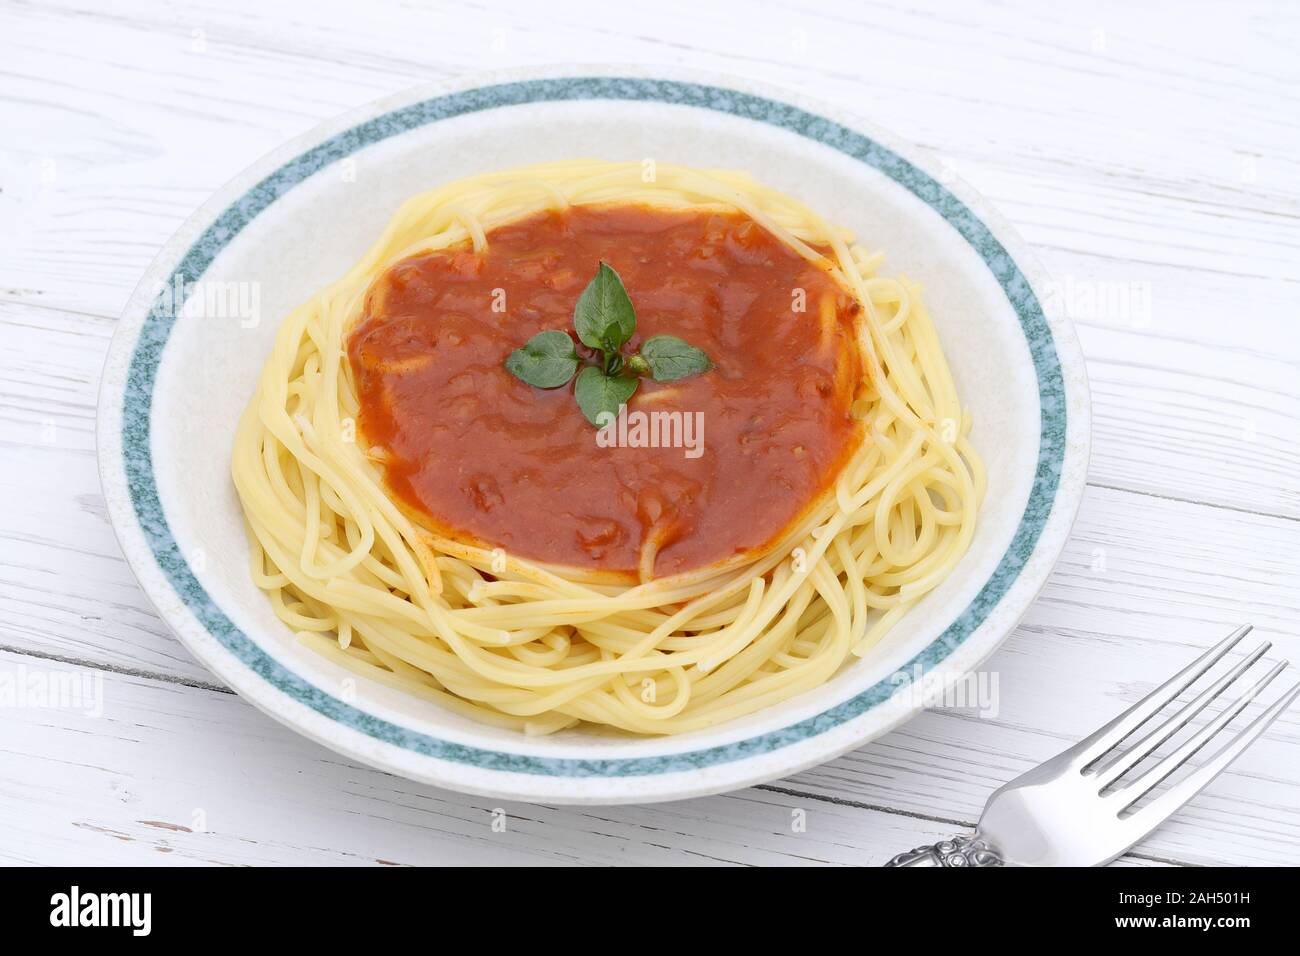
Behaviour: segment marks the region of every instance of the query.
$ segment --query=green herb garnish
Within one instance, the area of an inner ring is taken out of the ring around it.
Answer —
[[[618,273],[602,260],[596,275],[580,296],[575,307],[573,326],[581,343],[600,354],[593,364],[581,360],[567,331],[544,330],[508,356],[504,367],[523,382],[541,388],[556,388],[567,384],[578,373],[573,395],[588,421],[600,427],[607,425],[638,388],[638,377],[647,374],[656,381],[670,381],[710,371],[714,366],[706,353],[673,335],[656,335],[644,341],[639,352],[624,356],[622,349],[637,330],[634,307]]]
[[[651,375],[657,381],[674,380],[709,371],[714,366],[706,353],[677,337],[670,335],[658,335],[648,339],[642,344],[640,355],[647,364]]]
[[[547,330],[536,335],[521,348],[513,351],[506,361],[506,369],[523,381],[538,388],[555,388],[567,384],[576,372],[579,362],[573,342],[569,335],[561,330]]]
[[[584,415],[594,424],[600,426],[607,425],[611,419],[599,420],[602,414],[616,416],[620,405],[625,404],[636,390],[639,383],[638,378],[621,375],[609,375],[596,366],[588,365],[578,374],[574,390],[575,398]]]
[[[579,339],[590,348],[615,353],[630,339],[636,328],[636,318],[632,303],[619,274],[602,260],[595,276],[580,296],[575,307],[573,321]]]

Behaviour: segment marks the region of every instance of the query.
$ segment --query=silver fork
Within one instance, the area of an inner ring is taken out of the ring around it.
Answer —
[[[1252,629],[1246,623],[1138,703],[1083,740],[998,789],[987,802],[975,832],[895,856],[884,866],[1096,866],[1111,862],[1169,818],[1245,751],[1298,696],[1300,683],[1292,687],[1203,764],[1164,793],[1135,811],[1130,809],[1215,737],[1288,665],[1280,661],[1206,725],[1129,782],[1120,779],[1169,740],[1258,661],[1272,645],[1267,641],[1123,752],[1118,747],[1210,669]]]

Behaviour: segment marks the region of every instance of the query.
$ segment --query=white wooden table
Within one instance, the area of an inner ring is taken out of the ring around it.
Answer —
[[[1243,619],[1277,644],[1272,656],[1300,658],[1300,19],[1286,5],[1100,5],[1013,3],[662,3],[625,11],[610,3],[401,4],[296,0],[292,3],[0,1],[0,676],[76,674],[102,688],[103,716],[68,708],[0,705],[0,863],[614,863],[869,864],[972,824],[990,790],[1084,734]],[[424,81],[491,67],[592,59],[628,63],[671,62],[754,76],[841,104],[935,151],[1002,208],[1036,249],[1078,317],[1094,390],[1095,448],[1088,493],[1070,546],[1040,600],[988,666],[999,675],[1001,712],[991,721],[937,709],[842,759],[770,786],[678,804],[586,810],[506,804],[430,789],[351,763],[279,726],[230,693],[193,660],[156,618],[123,562],[106,518],[95,472],[94,422],[101,357],[130,290],[165,239],[212,190],[278,143],[345,109]],[[1293,864],[1300,853],[1300,712],[1293,710],[1225,776],[1124,860],[1141,864]]]

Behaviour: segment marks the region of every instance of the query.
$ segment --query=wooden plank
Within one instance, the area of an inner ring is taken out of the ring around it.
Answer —
[[[1278,655],[1300,652],[1293,623],[1300,611],[1300,526],[1296,522],[1100,489],[1090,491],[1068,552],[1025,622],[985,669],[998,675],[1001,711],[992,721],[930,712],[886,738],[783,785],[818,797],[899,809],[939,819],[973,821],[991,790],[1100,724],[1242,619],[1254,620],[1263,634],[1278,641]],[[9,583],[1,593],[9,625],[4,644],[26,652],[89,659],[103,665],[148,671],[173,680],[213,682],[144,608],[126,601],[113,615],[103,615],[100,594],[117,577],[125,595],[137,594],[118,558],[92,557],[96,535],[111,545],[102,521],[82,512],[76,520],[82,546],[72,550],[51,539],[27,546],[7,574],[25,573],[23,590]],[[1300,827],[1300,749],[1295,716],[1289,716],[1195,807],[1195,815],[1174,822],[1144,851],[1161,859],[1283,863]],[[47,590],[65,567],[77,567],[80,580],[101,582],[90,588]],[[30,519],[37,525],[58,515],[37,512]],[[136,629],[123,626],[135,613],[144,624]]]
[[[114,668],[160,673],[178,679],[215,685],[216,680],[183,649],[158,618],[126,564],[117,545],[99,486],[94,447],[94,419],[100,362],[113,322],[96,316],[11,303],[0,304],[0,328],[6,347],[0,350],[0,442],[8,460],[21,461],[21,467],[0,468],[0,644],[38,654],[87,661]]]
[[[928,711],[896,732],[841,759],[793,778],[788,785],[833,797],[866,800],[917,813],[974,819],[992,790],[1073,743],[1140,699],[1241,622],[1253,622],[1258,630],[1240,646],[1241,650],[1272,640],[1269,661],[1300,659],[1300,526],[1294,522],[1092,488],[1067,551],[1045,589],[1011,639],[983,667],[986,682],[996,679],[1000,709],[986,720],[967,711]],[[1293,707],[1235,765],[1182,813],[1138,847],[1141,852],[1197,864],[1289,865],[1300,837],[1300,711]],[[1262,700],[1268,702],[1298,678],[1293,667]]]
[[[8,707],[0,734],[0,861],[7,864],[336,865],[470,864],[475,865],[878,865],[898,852],[954,834],[961,825],[760,788],[673,804],[608,808],[558,808],[507,803],[449,793],[350,764],[271,721],[233,695],[62,665],[49,666],[22,656],[0,652],[0,680],[21,680],[25,686],[51,685],[69,676],[90,682],[81,698],[63,697],[63,706]],[[1124,863],[1148,866],[1162,861],[1132,857]]]
[[[1295,67],[1259,70],[1242,54],[1260,41],[1256,31],[1221,36],[1206,50],[1198,30],[1150,13],[1064,13],[1065,22],[1040,20],[1031,7],[1016,12],[1023,40],[975,27],[991,21],[942,6],[927,11],[799,9],[804,34],[790,34],[788,14],[767,12],[741,24],[723,10],[707,7],[642,25],[630,36],[569,11],[548,22],[548,47],[556,57],[598,46],[614,59],[634,63],[664,49],[669,32],[694,38],[685,48],[700,65],[727,68],[804,88],[813,77],[820,96],[865,114],[928,147],[997,203],[1035,246],[1080,322],[1094,382],[1097,446],[1092,478],[1100,484],[1300,518],[1300,492],[1293,479],[1300,457],[1300,339],[1293,334],[1295,287],[1300,278],[1300,160],[1285,81]],[[0,107],[18,137],[2,200],[15,213],[0,230],[0,296],[115,316],[152,256],[190,210],[252,159],[323,118],[420,79],[529,60],[528,15],[403,9],[410,30],[378,30],[374,11],[332,10],[339,26],[326,30],[304,20],[290,35],[225,5],[195,4],[181,11],[135,2],[69,17],[66,6],[0,10],[0,23],[18,37]],[[424,28],[436,22],[441,60],[432,65]],[[64,68],[66,50],[77,50],[76,69]],[[944,58],[927,56],[934,43],[944,44]],[[1141,302],[1115,303],[1129,289]]]
[[[1294,659],[1300,524],[1300,339],[1294,333],[1300,238],[1300,174],[1294,17],[1257,3],[1224,18],[1207,9],[1134,8],[1117,2],[1045,12],[1038,4],[784,5],[735,12],[726,5],[678,4],[651,18],[569,3],[447,10],[382,3],[249,10],[209,1],[160,6],[129,0],[104,10],[63,2],[0,5],[0,35],[6,36],[0,118],[9,133],[0,160],[0,443],[13,467],[0,469],[0,642],[7,662],[59,669],[58,657],[125,672],[104,676],[126,716],[87,723],[76,715],[24,709],[0,724],[0,841],[15,862],[338,862],[399,861],[873,862],[971,821],[992,788],[1089,730],[1246,616]],[[590,811],[506,808],[520,825],[495,843],[478,832],[487,805],[351,766],[274,724],[219,688],[160,625],[119,556],[99,498],[93,455],[95,387],[112,320],[158,247],[205,196],[265,151],[337,112],[430,78],[522,63],[590,59],[596,49],[607,62],[681,61],[788,85],[850,108],[927,147],[997,204],[1031,242],[1055,279],[1056,300],[1076,316],[1094,387],[1095,440],[1091,491],[1065,559],[1022,626],[988,666],[999,677],[1002,709],[993,720],[935,711],[841,760],[766,789],[664,807]],[[1296,717],[1289,715],[1230,772],[1140,849],[1155,860],[1290,863],[1300,838]],[[205,800],[234,822],[199,836],[168,829]],[[809,834],[786,837],[790,810],[809,806]]]
[[[214,681],[179,645],[153,614],[121,558],[103,510],[93,455],[94,373],[85,368],[108,334],[110,323],[93,317],[9,303],[0,306],[0,326],[13,346],[0,352],[0,441],[24,455],[24,468],[0,471],[0,539],[5,541],[0,580],[0,641],[9,648],[194,681]],[[1136,622],[1158,632],[1163,625],[1145,613],[1156,597],[1171,614],[1182,600],[1200,600],[1226,622],[1272,605],[1295,610],[1294,588],[1300,525],[1290,520],[1241,515],[1184,503],[1094,489],[1086,500],[1073,541],[1043,599],[1060,601],[1070,625],[1087,634],[1130,633]],[[1076,572],[1104,558],[1115,576],[1115,560],[1122,561],[1122,576],[1102,589],[1104,577]],[[1220,567],[1240,567],[1250,579],[1244,582],[1205,572]],[[1285,617],[1273,617],[1272,627],[1286,627]]]

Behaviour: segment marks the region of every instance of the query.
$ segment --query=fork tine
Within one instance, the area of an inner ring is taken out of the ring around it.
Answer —
[[[1300,694],[1299,682],[1281,696],[1277,701],[1217,752],[1215,756],[1169,790],[1121,822],[1133,830],[1132,839],[1135,843],[1178,810],[1217,777],[1275,721]]]
[[[1134,782],[1104,798],[1118,801],[1121,809],[1134,803],[1175,771],[1203,747],[1233,719],[1288,665],[1284,660],[1275,666],[1232,704],[1227,707],[1210,722]]]
[[[1113,782],[1171,738],[1234,682],[1269,650],[1272,642],[1265,642],[1235,666],[1232,671],[1224,675],[1162,724],[1151,731],[1114,761],[1096,773],[1099,791]]]
[[[1082,769],[1110,751],[1148,719],[1175,698],[1241,640],[1252,628],[1252,624],[1244,624],[1229,635],[1128,710],[1121,714],[1092,734],[1061,754],[1077,769]]]

